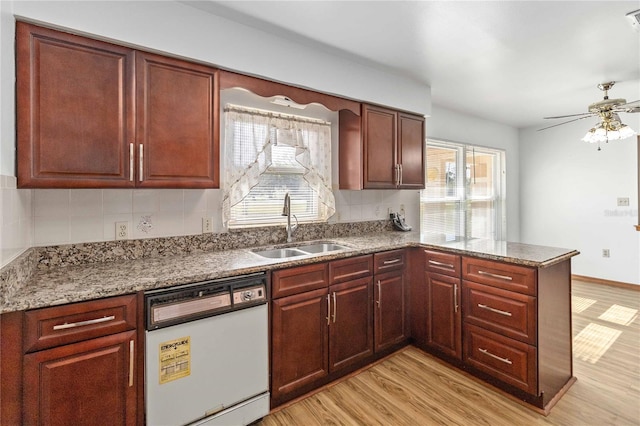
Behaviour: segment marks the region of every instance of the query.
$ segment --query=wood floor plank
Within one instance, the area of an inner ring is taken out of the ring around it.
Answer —
[[[260,426],[313,425],[473,425],[511,426],[526,425],[565,426],[640,426],[640,292],[573,280],[574,303],[584,309],[573,309],[573,341],[582,331],[584,336],[596,326],[616,337],[608,348],[589,347],[583,359],[574,352],[574,374],[578,380],[546,417],[528,408],[499,392],[414,347],[408,347],[372,367],[271,414],[260,422]]]

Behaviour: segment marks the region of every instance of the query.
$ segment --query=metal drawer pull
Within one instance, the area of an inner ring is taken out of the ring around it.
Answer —
[[[428,263],[433,265],[446,267],[449,268],[453,269],[455,265],[451,264],[445,263],[432,260],[429,260]]]
[[[478,350],[484,354],[489,356],[502,362],[511,365],[512,363],[512,361],[507,358],[503,358],[498,356],[491,353],[485,349],[479,348]]]
[[[115,316],[107,316],[90,320],[82,321],[74,323],[66,323],[59,325],[55,325],[52,330],[61,330],[73,328],[101,323],[111,321],[115,319]]]
[[[134,144],[130,142],[129,153],[130,168],[129,171],[130,175],[130,179],[128,180],[133,181],[134,179]]]
[[[336,292],[333,292],[333,323],[337,322],[336,321],[336,309],[337,304],[336,299]]]
[[[478,273],[480,275],[484,275],[500,279],[511,281],[514,279],[510,276],[495,274],[479,270]]]
[[[143,175],[144,159],[143,161],[144,153],[144,148],[143,144],[139,144],[139,181],[142,182],[144,178]]]
[[[377,281],[378,293],[378,298],[376,301],[377,307],[380,308],[381,300],[381,284],[380,280]]]
[[[458,291],[458,285],[456,284],[454,284],[454,312],[458,312],[459,305],[458,304],[458,295],[457,297]]]
[[[327,318],[326,316],[327,321],[327,325],[330,325],[330,320],[331,314],[330,316],[331,309],[330,311],[331,305],[331,303],[330,294],[327,294]]]
[[[135,354],[134,340],[130,340],[130,346],[129,351],[130,349],[129,370],[129,387],[132,387],[134,382],[134,369],[135,361],[134,363],[135,358],[134,354]]]
[[[497,309],[493,308],[483,304],[477,304],[478,307],[483,309],[488,310],[492,312],[506,316],[512,316],[512,313],[510,312]]]
[[[386,260],[382,263],[385,265],[394,264],[399,262],[402,260],[399,258],[395,258],[397,259],[387,260]]]

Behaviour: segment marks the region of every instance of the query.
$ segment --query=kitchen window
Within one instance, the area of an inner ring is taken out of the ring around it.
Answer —
[[[223,220],[228,228],[285,224],[286,220],[282,215],[285,194],[289,192],[291,199],[291,212],[300,223],[326,221],[335,211],[335,203],[331,187],[331,125],[327,121],[242,107],[227,105],[225,109],[225,171],[223,203]]]
[[[452,241],[462,238],[482,238],[502,241],[506,237],[505,186],[505,152],[501,150],[434,140],[428,140],[427,144],[425,189],[421,192],[420,202],[421,230],[423,234],[437,234],[447,241]]]

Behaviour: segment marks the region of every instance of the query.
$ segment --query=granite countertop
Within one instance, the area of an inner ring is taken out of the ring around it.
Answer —
[[[317,255],[308,255],[285,259],[266,259],[252,252],[250,248],[192,254],[181,256],[152,258],[49,268],[37,271],[29,280],[0,301],[0,313],[57,305],[166,287],[176,285],[288,267],[406,247],[425,247],[458,254],[464,254],[532,267],[543,268],[568,259],[578,254],[575,250],[539,246],[501,241],[474,239],[448,242],[437,236],[422,236],[417,232],[385,232],[377,234],[354,237],[340,237],[328,239],[349,248]]]

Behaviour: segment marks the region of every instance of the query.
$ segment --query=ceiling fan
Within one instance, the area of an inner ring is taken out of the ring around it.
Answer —
[[[588,112],[576,114],[558,116],[544,117],[544,119],[555,119],[572,118],[572,119],[540,129],[539,131],[551,128],[572,122],[595,116],[599,117],[600,122],[590,129],[582,140],[586,142],[594,143],[598,143],[598,150],[600,150],[600,142],[608,142],[609,140],[624,139],[637,133],[628,126],[622,123],[618,114],[621,113],[640,113],[640,100],[629,102],[622,98],[614,99],[609,99],[608,92],[616,82],[609,82],[598,84],[598,88],[604,92],[604,97],[602,101],[596,102],[589,105]]]

